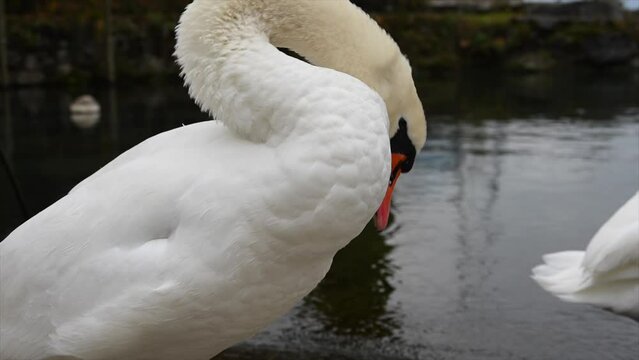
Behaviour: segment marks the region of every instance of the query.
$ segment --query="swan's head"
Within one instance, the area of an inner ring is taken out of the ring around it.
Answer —
[[[228,54],[244,46],[247,38],[257,32],[260,40],[268,39],[275,47],[290,49],[314,65],[332,69],[355,77],[377,92],[385,102],[389,120],[389,134],[392,157],[392,169],[385,196],[376,216],[376,222],[379,229],[385,228],[388,222],[391,196],[395,185],[401,173],[410,171],[418,154],[426,141],[426,122],[424,112],[413,81],[411,67],[395,42],[374,20],[348,0],[332,1],[307,0],[247,1],[196,0],[183,15],[178,26],[176,53],[192,95],[210,110],[221,106],[208,106],[211,93],[215,93],[221,81],[212,81],[208,74],[230,58]],[[231,41],[235,36],[239,42],[235,44]],[[208,58],[222,60],[201,61]]]
[[[375,222],[378,229],[382,230],[387,227],[389,216],[391,199],[394,187],[400,175],[411,170],[417,155],[425,143],[426,139],[426,120],[422,105],[415,88],[409,63],[404,56],[399,55],[388,65],[379,71],[377,75],[377,81],[371,81],[376,89],[385,101],[390,122],[389,131],[391,151],[391,173],[386,194],[375,216]]]

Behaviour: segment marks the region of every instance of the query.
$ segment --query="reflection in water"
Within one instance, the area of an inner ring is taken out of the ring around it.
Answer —
[[[79,128],[84,129],[89,129],[95,127],[98,123],[100,119],[100,112],[94,113],[71,113],[70,118],[71,122]]]
[[[7,158],[7,161],[11,161],[13,157],[13,150],[14,146],[12,118],[11,113],[10,93],[6,91],[2,91],[3,119],[3,126],[2,126],[4,135],[3,138],[4,139],[3,143],[4,147],[3,149]]]
[[[544,116],[549,119],[575,118],[608,120],[611,114],[618,114],[630,107],[637,108],[639,96],[639,73],[602,74],[587,72],[546,73],[511,77],[489,72],[466,73],[457,81],[429,79],[417,79],[417,87],[424,104],[427,115],[452,115],[455,119],[466,121],[503,120]]]
[[[36,88],[24,88],[17,91],[17,98],[19,102],[20,106],[27,115],[31,117],[36,117],[40,116],[47,110],[46,97],[45,92],[40,89]]]
[[[220,359],[426,359],[430,358],[479,359],[525,358],[542,360],[551,358],[574,359],[630,358],[639,351],[639,326],[595,309],[563,304],[543,292],[528,277],[542,254],[571,248],[582,249],[601,221],[636,190],[639,180],[639,79],[631,77],[559,74],[510,78],[484,74],[470,74],[457,81],[431,80],[418,83],[429,120],[429,140],[410,174],[402,176],[395,195],[393,230],[380,235],[371,227],[338,254],[326,279],[288,316],[242,346],[230,350]],[[179,84],[148,89],[92,89],[99,103],[103,104],[103,120],[86,132],[70,123],[68,107],[72,94],[58,89],[21,89],[3,93],[2,148],[9,154],[29,208],[37,212],[55,201],[79,182],[122,152],[159,132],[206,119]],[[4,236],[22,221],[17,203],[13,199],[7,178],[0,172],[0,235]]]
[[[459,248],[459,256],[455,266],[458,272],[459,293],[457,313],[468,309],[468,303],[474,301],[481,291],[485,291],[484,285],[486,280],[489,276],[494,262],[490,247],[494,245],[497,230],[492,222],[492,215],[498,196],[502,157],[498,156],[503,152],[505,137],[502,126],[497,126],[493,123],[489,122],[480,127],[459,125],[458,137],[465,143],[466,148],[455,146],[456,156],[460,159],[455,174],[457,194],[453,200],[454,206],[457,211],[459,231],[456,238]]]
[[[118,153],[119,143],[119,139],[118,132],[119,134],[118,115],[118,106],[116,92],[115,88],[111,87],[108,92],[109,115],[110,139],[111,145],[113,149],[114,153]]]
[[[14,227],[27,218],[29,213],[24,202],[19,183],[16,178],[12,163],[14,150],[13,122],[12,117],[10,97],[10,93],[6,91],[2,91],[2,111],[3,119],[2,123],[3,141],[0,145],[0,187],[3,201],[0,202],[1,214],[17,213],[13,216],[0,216],[0,238],[1,239]]]
[[[329,272],[319,285],[309,296],[304,299],[304,303],[314,309],[311,314],[316,315],[323,325],[322,331],[328,331],[339,334],[363,336],[372,338],[390,336],[399,325],[395,319],[395,315],[388,305],[388,300],[394,288],[389,281],[393,273],[393,268],[387,256],[393,248],[386,243],[384,238],[370,223],[362,233],[336,255]]]

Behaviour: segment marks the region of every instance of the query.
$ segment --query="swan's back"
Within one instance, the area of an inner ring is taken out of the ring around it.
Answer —
[[[533,278],[546,290],[565,301],[592,304],[639,319],[639,191],[630,199],[598,230],[585,251],[567,251],[543,255],[544,263],[533,269]]]

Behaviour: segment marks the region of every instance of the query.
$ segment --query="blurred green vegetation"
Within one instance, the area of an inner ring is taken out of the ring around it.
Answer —
[[[465,67],[475,66],[501,68],[517,71],[536,71],[549,70],[558,66],[589,65],[615,65],[598,63],[594,56],[586,52],[588,43],[602,37],[611,36],[622,38],[629,43],[639,44],[639,20],[636,14],[627,14],[621,21],[583,23],[573,22],[561,23],[550,29],[545,29],[526,19],[522,12],[515,10],[504,10],[488,13],[436,12],[391,13],[373,16],[393,36],[416,68],[431,74],[459,70]]]
[[[10,58],[10,69],[14,70],[23,68],[36,67],[45,74],[46,82],[81,84],[102,80],[105,73],[105,0],[60,1],[48,0],[8,0],[7,6],[8,28],[8,43]],[[122,79],[151,80],[175,75],[178,70],[173,62],[172,55],[174,44],[174,28],[181,13],[190,0],[137,0],[131,1],[113,0],[113,26],[116,45],[116,60],[118,76]],[[29,65],[29,58],[35,59],[35,65]]]
[[[393,36],[420,75],[437,76],[458,72],[469,67],[498,68],[516,72],[535,72],[573,66],[609,67],[620,63],[637,67],[638,59],[636,53],[639,48],[639,13],[628,13],[616,21],[562,22],[550,28],[543,27],[528,19],[523,8],[500,7],[491,12],[476,12],[455,10],[437,11],[423,6],[426,2],[418,0],[354,0]],[[63,1],[59,0],[7,0],[8,21],[9,65],[12,74],[28,71],[32,68],[40,69],[46,82],[85,83],[100,80],[105,71],[105,47],[104,0]],[[145,81],[173,77],[179,72],[172,57],[174,42],[174,28],[183,9],[191,0],[113,0],[114,30],[118,78],[122,81],[130,80]],[[626,56],[622,62],[601,51],[599,44],[613,43],[624,48],[618,51],[634,51],[634,55]]]

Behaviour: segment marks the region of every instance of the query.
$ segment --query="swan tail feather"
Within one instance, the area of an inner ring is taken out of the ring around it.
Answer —
[[[533,268],[531,277],[545,290],[564,301],[575,303],[584,303],[598,306],[631,316],[639,316],[639,301],[637,301],[639,293],[639,268],[634,264],[628,264],[605,273],[593,273],[583,266],[585,253],[581,251],[567,251],[543,255],[544,263]]]
[[[560,252],[547,254],[543,256],[543,260],[547,266],[548,266],[552,269],[560,270],[572,267],[579,266],[583,260],[584,256],[584,251],[564,251]]]
[[[544,255],[543,259],[545,263],[535,267],[532,271],[532,277],[542,288],[556,296],[560,296],[577,292],[582,290],[591,284],[591,276],[583,270],[582,265],[584,255],[584,251],[567,251]]]

